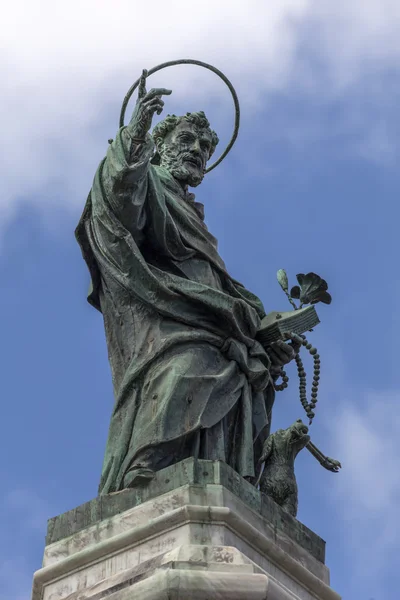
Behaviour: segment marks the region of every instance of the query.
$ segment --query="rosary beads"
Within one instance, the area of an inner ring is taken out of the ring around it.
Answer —
[[[304,335],[299,335],[292,333],[287,335],[288,339],[292,339],[297,341],[308,350],[314,361],[314,372],[311,391],[311,401],[309,404],[307,400],[306,379],[306,374],[302,360],[299,354],[297,354],[295,359],[297,367],[299,379],[299,384],[300,400],[309,420],[310,426],[315,415],[314,411],[317,401],[320,376],[320,357],[316,348],[309,343]],[[275,384],[274,387],[276,391],[282,391],[287,388],[289,379],[285,371],[283,369],[281,373],[282,383],[280,384]]]
[[[281,384],[276,384],[275,382],[274,387],[275,391],[282,391],[288,387],[289,378],[284,370],[282,369],[280,376],[281,376],[282,382]]]

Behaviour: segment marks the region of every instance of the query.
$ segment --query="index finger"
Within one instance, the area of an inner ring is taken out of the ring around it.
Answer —
[[[146,88],[146,80],[148,73],[147,69],[143,69],[141,78],[140,79],[138,91],[138,98],[143,98],[146,94],[147,93]]]
[[[163,88],[157,88],[150,90],[151,91],[146,94],[146,99],[151,99],[157,96],[168,95],[172,94],[172,90],[167,89]]]

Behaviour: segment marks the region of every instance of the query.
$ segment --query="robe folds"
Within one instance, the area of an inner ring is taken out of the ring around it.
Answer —
[[[121,128],[97,171],[76,235],[91,275],[92,285],[88,300],[103,316],[115,397],[99,491],[102,495],[124,489],[124,478],[127,472],[146,458],[146,465],[157,469],[190,455],[228,462],[241,476],[254,477],[263,442],[269,433],[270,415],[274,397],[269,371],[270,362],[264,349],[255,338],[264,310],[259,299],[230,277],[218,253],[216,240],[209,232],[203,220],[203,208],[166,169],[150,164],[155,148],[150,135],[141,145],[131,138],[129,126]]]

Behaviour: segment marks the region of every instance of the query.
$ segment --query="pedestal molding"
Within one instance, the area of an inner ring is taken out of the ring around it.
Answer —
[[[137,598],[141,600],[185,600],[192,597],[198,600],[210,600],[210,594],[217,593],[220,600],[241,600],[246,593],[246,600],[295,600],[293,596],[286,593],[277,587],[278,595],[271,593],[270,581],[267,575],[251,574],[243,574],[239,576],[235,574],[190,572],[186,570],[172,569],[167,569],[151,576],[147,579],[138,583],[132,588],[112,594],[107,598],[111,600],[132,600]]]
[[[339,595],[302,565],[279,547],[253,526],[246,521],[237,513],[230,508],[198,505],[185,505],[153,519],[147,523],[129,530],[77,552],[71,556],[37,571],[34,576],[33,591],[33,600],[42,600],[44,588],[47,584],[54,582],[68,574],[75,572],[136,545],[145,539],[149,539],[163,532],[170,530],[189,523],[218,524],[225,526],[242,538],[257,551],[265,555],[281,569],[322,600],[340,600]],[[143,597],[150,599],[155,596],[148,595]],[[261,596],[250,596],[255,600]],[[265,600],[271,598],[275,596],[265,596]],[[287,599],[282,595],[275,598]]]
[[[141,600],[186,600],[193,597],[197,600],[210,600],[210,594],[217,593],[218,600],[242,600],[245,596],[247,600],[297,600],[295,596],[271,580],[269,576],[261,574],[235,574],[216,572],[204,572],[173,569],[169,569],[159,572],[140,582],[130,589],[126,589],[122,594],[118,592],[109,596],[107,600],[132,600],[137,597]]]

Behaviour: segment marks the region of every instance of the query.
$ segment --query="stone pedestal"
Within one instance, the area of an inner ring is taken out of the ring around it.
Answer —
[[[43,567],[35,573],[32,600],[249,600],[341,600],[329,586],[329,572],[324,563],[325,542],[257,490],[223,463],[189,459],[159,472],[147,488],[120,492],[100,497],[49,521]]]

